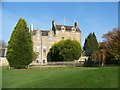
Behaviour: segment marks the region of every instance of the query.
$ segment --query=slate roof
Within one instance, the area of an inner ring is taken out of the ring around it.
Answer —
[[[47,30],[39,30],[42,32],[42,36],[48,36],[49,31]],[[33,36],[34,35],[36,34],[38,30],[34,30],[31,32]]]
[[[56,29],[59,30],[61,30],[61,27],[63,26],[67,29],[65,30],[71,31],[71,28],[75,26],[70,26],[62,25],[56,25]],[[76,28],[76,31],[81,32],[79,28]]]

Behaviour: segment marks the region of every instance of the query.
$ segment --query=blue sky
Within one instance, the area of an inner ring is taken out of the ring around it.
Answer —
[[[74,25],[74,22],[77,21],[80,29],[81,29],[82,33],[82,46],[84,43],[84,41],[90,32],[95,32],[98,41],[104,40],[101,38],[104,33],[106,33],[116,27],[118,27],[118,3],[116,2],[77,2],[73,3],[67,2],[44,2],[46,3],[40,2],[17,2],[2,2],[2,39],[7,43],[9,40],[11,34],[19,18],[23,18],[26,19],[28,26],[29,26],[31,22],[34,26],[34,29],[41,29],[50,30],[51,28],[51,23],[53,19],[56,21],[56,24],[64,24],[64,17],[65,19],[65,25]]]

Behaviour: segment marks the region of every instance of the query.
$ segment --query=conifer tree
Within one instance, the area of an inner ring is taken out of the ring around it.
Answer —
[[[17,69],[24,68],[26,68],[35,58],[35,54],[33,50],[33,45],[30,32],[29,31],[29,27],[28,29],[27,24],[25,20],[21,18],[20,18],[11,35],[10,40],[8,43],[7,50],[7,54],[6,56],[9,63],[10,67],[13,67]]]
[[[85,55],[88,56],[92,56],[96,50],[97,52],[99,48],[98,42],[96,38],[94,31],[92,34],[91,32],[85,40],[85,41],[83,49],[85,51]]]

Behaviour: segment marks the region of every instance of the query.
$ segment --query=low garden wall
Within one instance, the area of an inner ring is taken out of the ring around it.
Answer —
[[[67,62],[63,61],[61,62],[48,62],[47,65],[54,66],[82,66],[83,62],[79,61],[65,61]]]

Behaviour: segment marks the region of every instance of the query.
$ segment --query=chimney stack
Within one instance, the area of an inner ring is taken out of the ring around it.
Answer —
[[[52,29],[54,32],[54,37],[56,34],[56,24],[54,19],[52,22]]]
[[[78,28],[78,22],[75,22],[74,26],[76,27],[74,28]]]
[[[33,31],[33,24],[30,24],[30,31]]]
[[[54,19],[52,22],[52,26],[55,26],[56,24]]]

